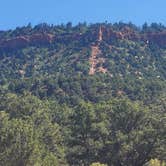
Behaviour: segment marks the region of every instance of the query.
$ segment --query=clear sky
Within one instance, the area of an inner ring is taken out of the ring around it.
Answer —
[[[111,22],[120,22],[118,21],[128,22],[130,21],[138,25],[142,25],[145,22],[151,23],[152,22],[156,22],[161,23],[166,25],[166,0],[0,0],[0,30],[11,29],[16,28],[14,27],[26,25],[30,22],[34,25],[42,22],[46,22],[50,24],[56,24],[65,23],[70,21],[74,23],[82,22],[86,21],[87,23],[104,22],[106,21]]]

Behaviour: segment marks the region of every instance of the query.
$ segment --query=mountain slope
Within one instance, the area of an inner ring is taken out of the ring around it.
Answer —
[[[0,165],[25,166],[33,165],[52,166],[90,166],[94,165],[119,166],[146,166],[155,163],[158,165],[165,165],[166,147],[165,140],[166,122],[166,46],[166,27],[159,24],[144,25],[141,29],[132,24],[117,23],[113,25],[104,23],[91,25],[81,24],[74,26],[69,23],[66,25],[56,26],[44,24],[38,25],[32,28],[30,25],[13,30],[5,31],[0,31],[0,148]]]
[[[1,32],[2,38],[0,44],[0,63],[1,91],[7,91],[19,93],[23,93],[23,91],[29,91],[41,98],[49,97],[58,99],[62,103],[82,100],[87,100],[95,102],[102,100],[106,100],[116,96],[127,96],[133,100],[142,100],[145,102],[152,102],[163,93],[165,93],[166,69],[166,50],[164,46],[165,40],[165,32],[166,28],[159,31],[150,27],[146,31],[137,29],[128,24],[120,25],[115,25],[95,24],[90,26],[82,25],[74,27],[49,27],[44,24],[33,28],[28,27],[17,30],[10,32]]]

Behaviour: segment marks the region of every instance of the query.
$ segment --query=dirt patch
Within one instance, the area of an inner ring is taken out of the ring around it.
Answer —
[[[97,72],[106,73],[107,71],[107,69],[103,67],[103,65],[105,62],[105,58],[103,58],[102,51],[101,51],[99,46],[103,39],[103,34],[102,27],[100,27],[98,34],[98,40],[96,45],[91,46],[91,55],[89,59],[89,62],[91,66],[89,71],[89,75],[94,75],[96,71]]]
[[[96,71],[97,72],[106,73],[107,71],[107,69],[103,67],[103,62],[104,64],[105,60],[102,56],[101,58],[102,54],[101,50],[100,50],[98,45],[96,46],[91,46],[91,55],[89,59],[90,64],[91,66],[89,71],[89,75],[94,75]]]

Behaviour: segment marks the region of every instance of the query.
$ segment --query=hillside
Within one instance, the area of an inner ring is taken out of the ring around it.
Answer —
[[[1,32],[0,48],[1,56],[0,66],[1,90],[19,93],[23,93],[23,91],[29,91],[33,94],[41,98],[48,97],[52,97],[58,99],[61,103],[66,102],[72,102],[73,98],[78,99],[95,102],[102,100],[106,100],[112,97],[119,96],[119,94],[127,96],[133,100],[142,100],[146,102],[153,102],[161,93],[165,93],[165,86],[166,74],[165,69],[166,57],[165,52],[166,36],[166,28],[159,25],[155,28],[147,27],[141,30],[131,25],[123,24],[111,25],[99,24],[88,26],[83,24],[73,27],[71,25],[50,27],[47,24],[39,25],[33,28],[29,26],[11,31]]]
[[[16,165],[26,166],[38,164],[44,166],[49,165],[62,166],[66,165],[77,166],[88,166],[93,163],[98,162],[106,164],[109,166],[142,166],[153,159],[165,161],[165,114],[166,92],[166,27],[160,24],[153,23],[150,27],[145,23],[141,28],[132,24],[118,23],[113,24],[105,23],[87,25],[86,23],[81,23],[75,26],[70,23],[63,25],[48,25],[44,23],[32,27],[30,24],[24,27],[17,28],[14,30],[0,31],[0,121],[0,132],[3,134],[0,137],[0,145],[2,148],[0,151],[0,165],[11,165],[12,161]],[[19,153],[15,154],[19,145]]]

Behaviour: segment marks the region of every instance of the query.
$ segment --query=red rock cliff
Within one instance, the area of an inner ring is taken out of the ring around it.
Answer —
[[[56,36],[46,33],[39,33],[28,36],[20,36],[10,39],[4,40],[0,40],[0,49],[8,49],[23,48],[27,46],[36,45],[41,45],[50,44],[53,42],[64,42],[68,43],[70,39],[71,41],[76,40],[87,39],[91,42],[94,42],[100,40],[104,41],[109,43],[112,39],[126,39],[136,41],[138,40],[147,41],[154,43],[162,47],[166,47],[166,31],[154,33],[139,34],[139,33],[128,27],[124,27],[121,31],[116,31],[110,28],[106,27],[100,27],[100,29],[97,29],[88,34],[67,34]],[[99,39],[99,35],[100,33],[100,37]]]
[[[54,37],[53,35],[47,34],[32,34],[34,35],[26,36],[19,36],[11,39],[3,40],[0,41],[0,48],[4,49],[8,49],[21,48],[25,47],[29,45],[47,44],[51,43],[53,41]]]

